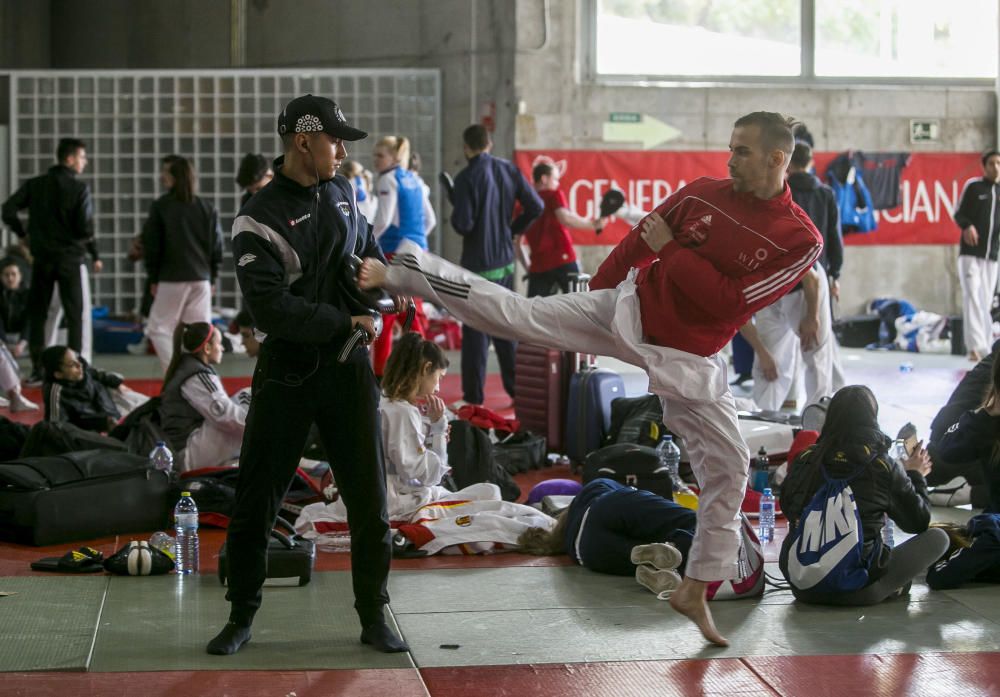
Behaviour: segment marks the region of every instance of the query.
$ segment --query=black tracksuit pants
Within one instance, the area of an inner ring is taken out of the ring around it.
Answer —
[[[336,363],[335,352],[310,346],[264,344],[253,376],[252,395],[241,452],[235,509],[228,531],[230,621],[248,625],[261,603],[269,536],[283,498],[297,466],[311,425],[315,423],[331,463],[335,480],[346,505],[351,536],[351,559],[355,606],[363,627],[382,617],[382,607],[388,603],[387,580],[391,559],[390,531],[386,509],[386,490],[378,411],[379,391],[365,351],[356,350],[347,364]]]
[[[35,369],[40,367],[40,355],[44,347],[45,320],[56,282],[59,286],[59,292],[67,327],[67,346],[78,353],[82,350],[83,304],[83,284],[81,267],[84,263],[82,259],[73,255],[61,257],[49,258],[36,258],[33,264],[28,304],[30,318],[29,348]]]
[[[513,398],[515,393],[516,342],[488,335],[477,330],[467,324],[462,325],[461,378],[464,400],[471,404],[482,404],[484,400],[484,388],[486,377],[489,344],[492,341],[495,348],[503,386],[506,392]],[[509,275],[495,282],[508,290],[513,289],[513,275]]]

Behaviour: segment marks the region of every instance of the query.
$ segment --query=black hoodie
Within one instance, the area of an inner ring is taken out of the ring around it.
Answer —
[[[834,279],[839,278],[843,261],[843,242],[838,209],[835,197],[832,190],[813,175],[807,172],[795,172],[788,175],[788,182],[793,201],[804,209],[823,237],[823,251],[820,261],[829,276]]]

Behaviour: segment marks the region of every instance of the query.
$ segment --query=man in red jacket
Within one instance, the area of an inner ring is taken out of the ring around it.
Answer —
[[[792,122],[777,113],[756,112],[737,119],[730,142],[729,179],[700,178],[669,197],[637,225],[602,264],[588,292],[527,299],[483,281],[453,265],[413,247],[401,248],[388,269],[371,259],[362,266],[362,284],[425,297],[480,330],[554,348],[612,356],[646,369],[651,391],[661,396],[665,425],[683,437],[701,493],[696,532],[687,563],[685,580],[670,598],[671,607],[693,620],[708,640],[720,646],[729,645],[715,626],[704,595],[709,581],[738,578],[739,513],[747,479],[749,452],[739,433],[736,408],[728,386],[725,360],[717,355],[752,314],[786,294],[809,269],[822,250],[822,238],[806,214],[792,200],[784,176],[793,148]]]

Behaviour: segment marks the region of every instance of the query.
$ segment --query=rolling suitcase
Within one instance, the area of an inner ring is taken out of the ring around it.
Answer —
[[[516,350],[515,391],[514,405],[516,418],[521,422],[522,428],[545,436],[548,451],[562,452],[564,448],[565,405],[572,362],[571,355],[561,351],[519,342]]]
[[[600,447],[610,429],[611,417],[611,404],[614,399],[625,396],[624,383],[620,375],[615,372],[598,368],[595,355],[579,353],[573,355],[573,372],[569,379],[565,417],[565,453],[575,467],[582,466],[588,454]],[[580,273],[571,276],[571,292],[587,291],[590,278],[588,274]]]

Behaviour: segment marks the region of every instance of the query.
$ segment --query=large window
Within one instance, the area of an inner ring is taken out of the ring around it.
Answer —
[[[876,81],[907,79],[977,80],[997,77],[998,47],[998,0],[759,0],[588,0],[592,42],[591,68],[596,77],[752,79],[765,76],[781,80],[859,78]]]

